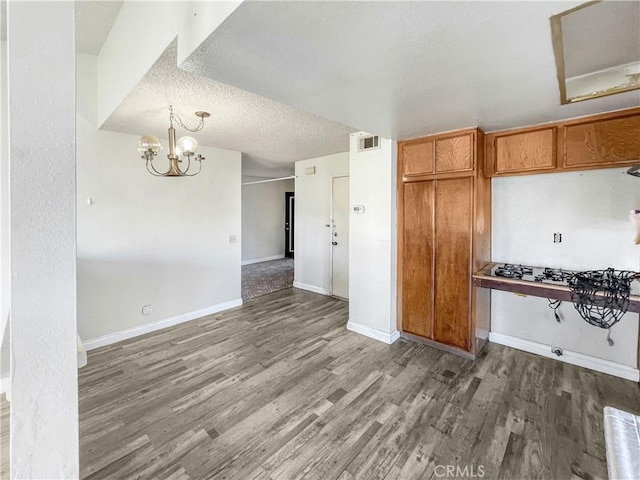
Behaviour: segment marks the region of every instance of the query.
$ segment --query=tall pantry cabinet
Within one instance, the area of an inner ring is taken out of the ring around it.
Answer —
[[[484,132],[475,128],[398,142],[398,326],[404,336],[421,340],[449,349],[467,356],[476,356],[488,336],[490,320],[490,290],[472,287],[472,273],[491,260],[491,180],[484,175]]]

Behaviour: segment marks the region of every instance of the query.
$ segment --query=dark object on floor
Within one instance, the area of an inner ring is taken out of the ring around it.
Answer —
[[[282,259],[258,263],[242,266],[242,298],[245,302],[251,299],[291,287],[293,286],[294,266],[294,261],[291,257]]]

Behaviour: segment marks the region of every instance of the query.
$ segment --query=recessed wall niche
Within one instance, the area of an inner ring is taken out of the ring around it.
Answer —
[[[640,1],[592,1],[550,17],[552,37],[561,99],[562,104],[572,103],[640,88]]]

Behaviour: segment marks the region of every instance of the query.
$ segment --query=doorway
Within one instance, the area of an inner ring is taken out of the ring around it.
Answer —
[[[285,195],[285,257],[290,258],[294,258],[294,248],[295,214],[295,196],[294,192],[286,192]]]
[[[291,177],[284,178],[252,180],[242,183],[242,203],[241,294],[244,302],[280,290],[293,287],[294,271],[294,239],[293,235],[295,180]]]
[[[331,295],[337,297],[344,299],[349,299],[349,176],[332,177],[332,212],[331,235]]]

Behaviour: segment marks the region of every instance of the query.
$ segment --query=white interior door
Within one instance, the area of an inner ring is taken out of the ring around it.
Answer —
[[[340,298],[349,299],[349,177],[334,177],[332,188],[332,227],[331,234],[332,246],[331,285],[332,295]]]

